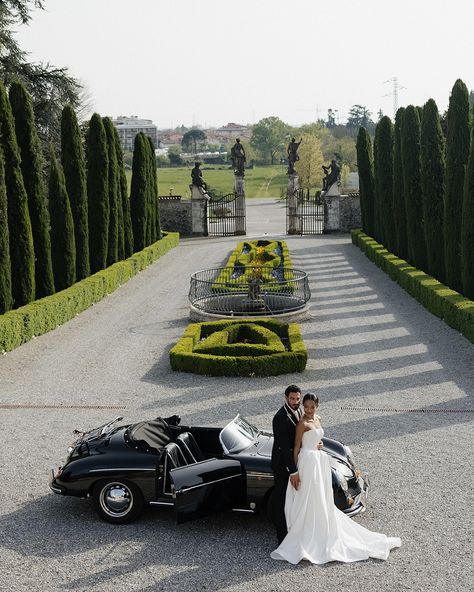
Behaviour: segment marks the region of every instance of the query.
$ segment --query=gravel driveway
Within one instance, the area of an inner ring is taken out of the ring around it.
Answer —
[[[419,305],[352,245],[347,235],[286,238],[295,266],[311,274],[312,317],[301,325],[310,357],[305,373],[269,378],[211,378],[171,372],[167,354],[188,323],[187,293],[190,274],[197,269],[222,265],[239,238],[188,239],[117,291],[70,322],[0,358],[0,422],[2,441],[0,528],[0,589],[7,591],[154,591],[359,590],[377,592],[405,590],[462,591],[473,589],[473,536],[472,487],[474,346]],[[294,382],[321,395],[320,411],[327,435],[350,445],[361,467],[372,476],[368,511],[354,519],[362,525],[402,538],[403,547],[392,552],[387,563],[375,560],[354,564],[334,564],[318,567],[303,563],[295,567],[269,559],[275,544],[274,528],[262,517],[229,513],[175,527],[171,511],[151,509],[135,524],[118,527],[99,522],[87,501],[55,496],[48,489],[49,468],[62,462],[74,428],[94,427],[119,414],[128,422],[178,412],[184,423],[222,425],[240,411],[260,427],[270,427],[272,416],[282,402],[283,387]],[[248,205],[248,236],[284,236],[284,208],[276,200],[251,200]]]

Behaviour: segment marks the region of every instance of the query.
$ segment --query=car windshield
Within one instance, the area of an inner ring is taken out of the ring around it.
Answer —
[[[225,452],[228,453],[237,453],[247,448],[256,442],[259,430],[239,414],[239,415],[222,429],[220,436],[220,440]]]

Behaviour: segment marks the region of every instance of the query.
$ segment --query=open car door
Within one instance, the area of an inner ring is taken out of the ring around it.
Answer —
[[[240,462],[230,459],[210,459],[170,470],[170,476],[177,523],[179,524],[221,510],[241,507],[245,507],[246,497],[246,480]]]

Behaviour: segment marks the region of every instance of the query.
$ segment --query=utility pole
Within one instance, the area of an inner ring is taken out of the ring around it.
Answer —
[[[400,90],[406,89],[406,87],[400,85],[398,81],[398,77],[395,76],[385,81],[385,83],[392,83],[392,92],[383,95],[384,97],[388,96],[392,96],[393,102],[393,116],[395,120],[396,113],[398,109],[398,94]]]

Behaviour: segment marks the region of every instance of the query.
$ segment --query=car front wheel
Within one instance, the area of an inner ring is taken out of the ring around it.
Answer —
[[[93,501],[95,509],[101,519],[114,524],[122,524],[130,522],[136,519],[140,514],[143,508],[143,498],[141,493],[137,486],[130,482],[119,480],[108,480],[97,483],[93,490]]]

